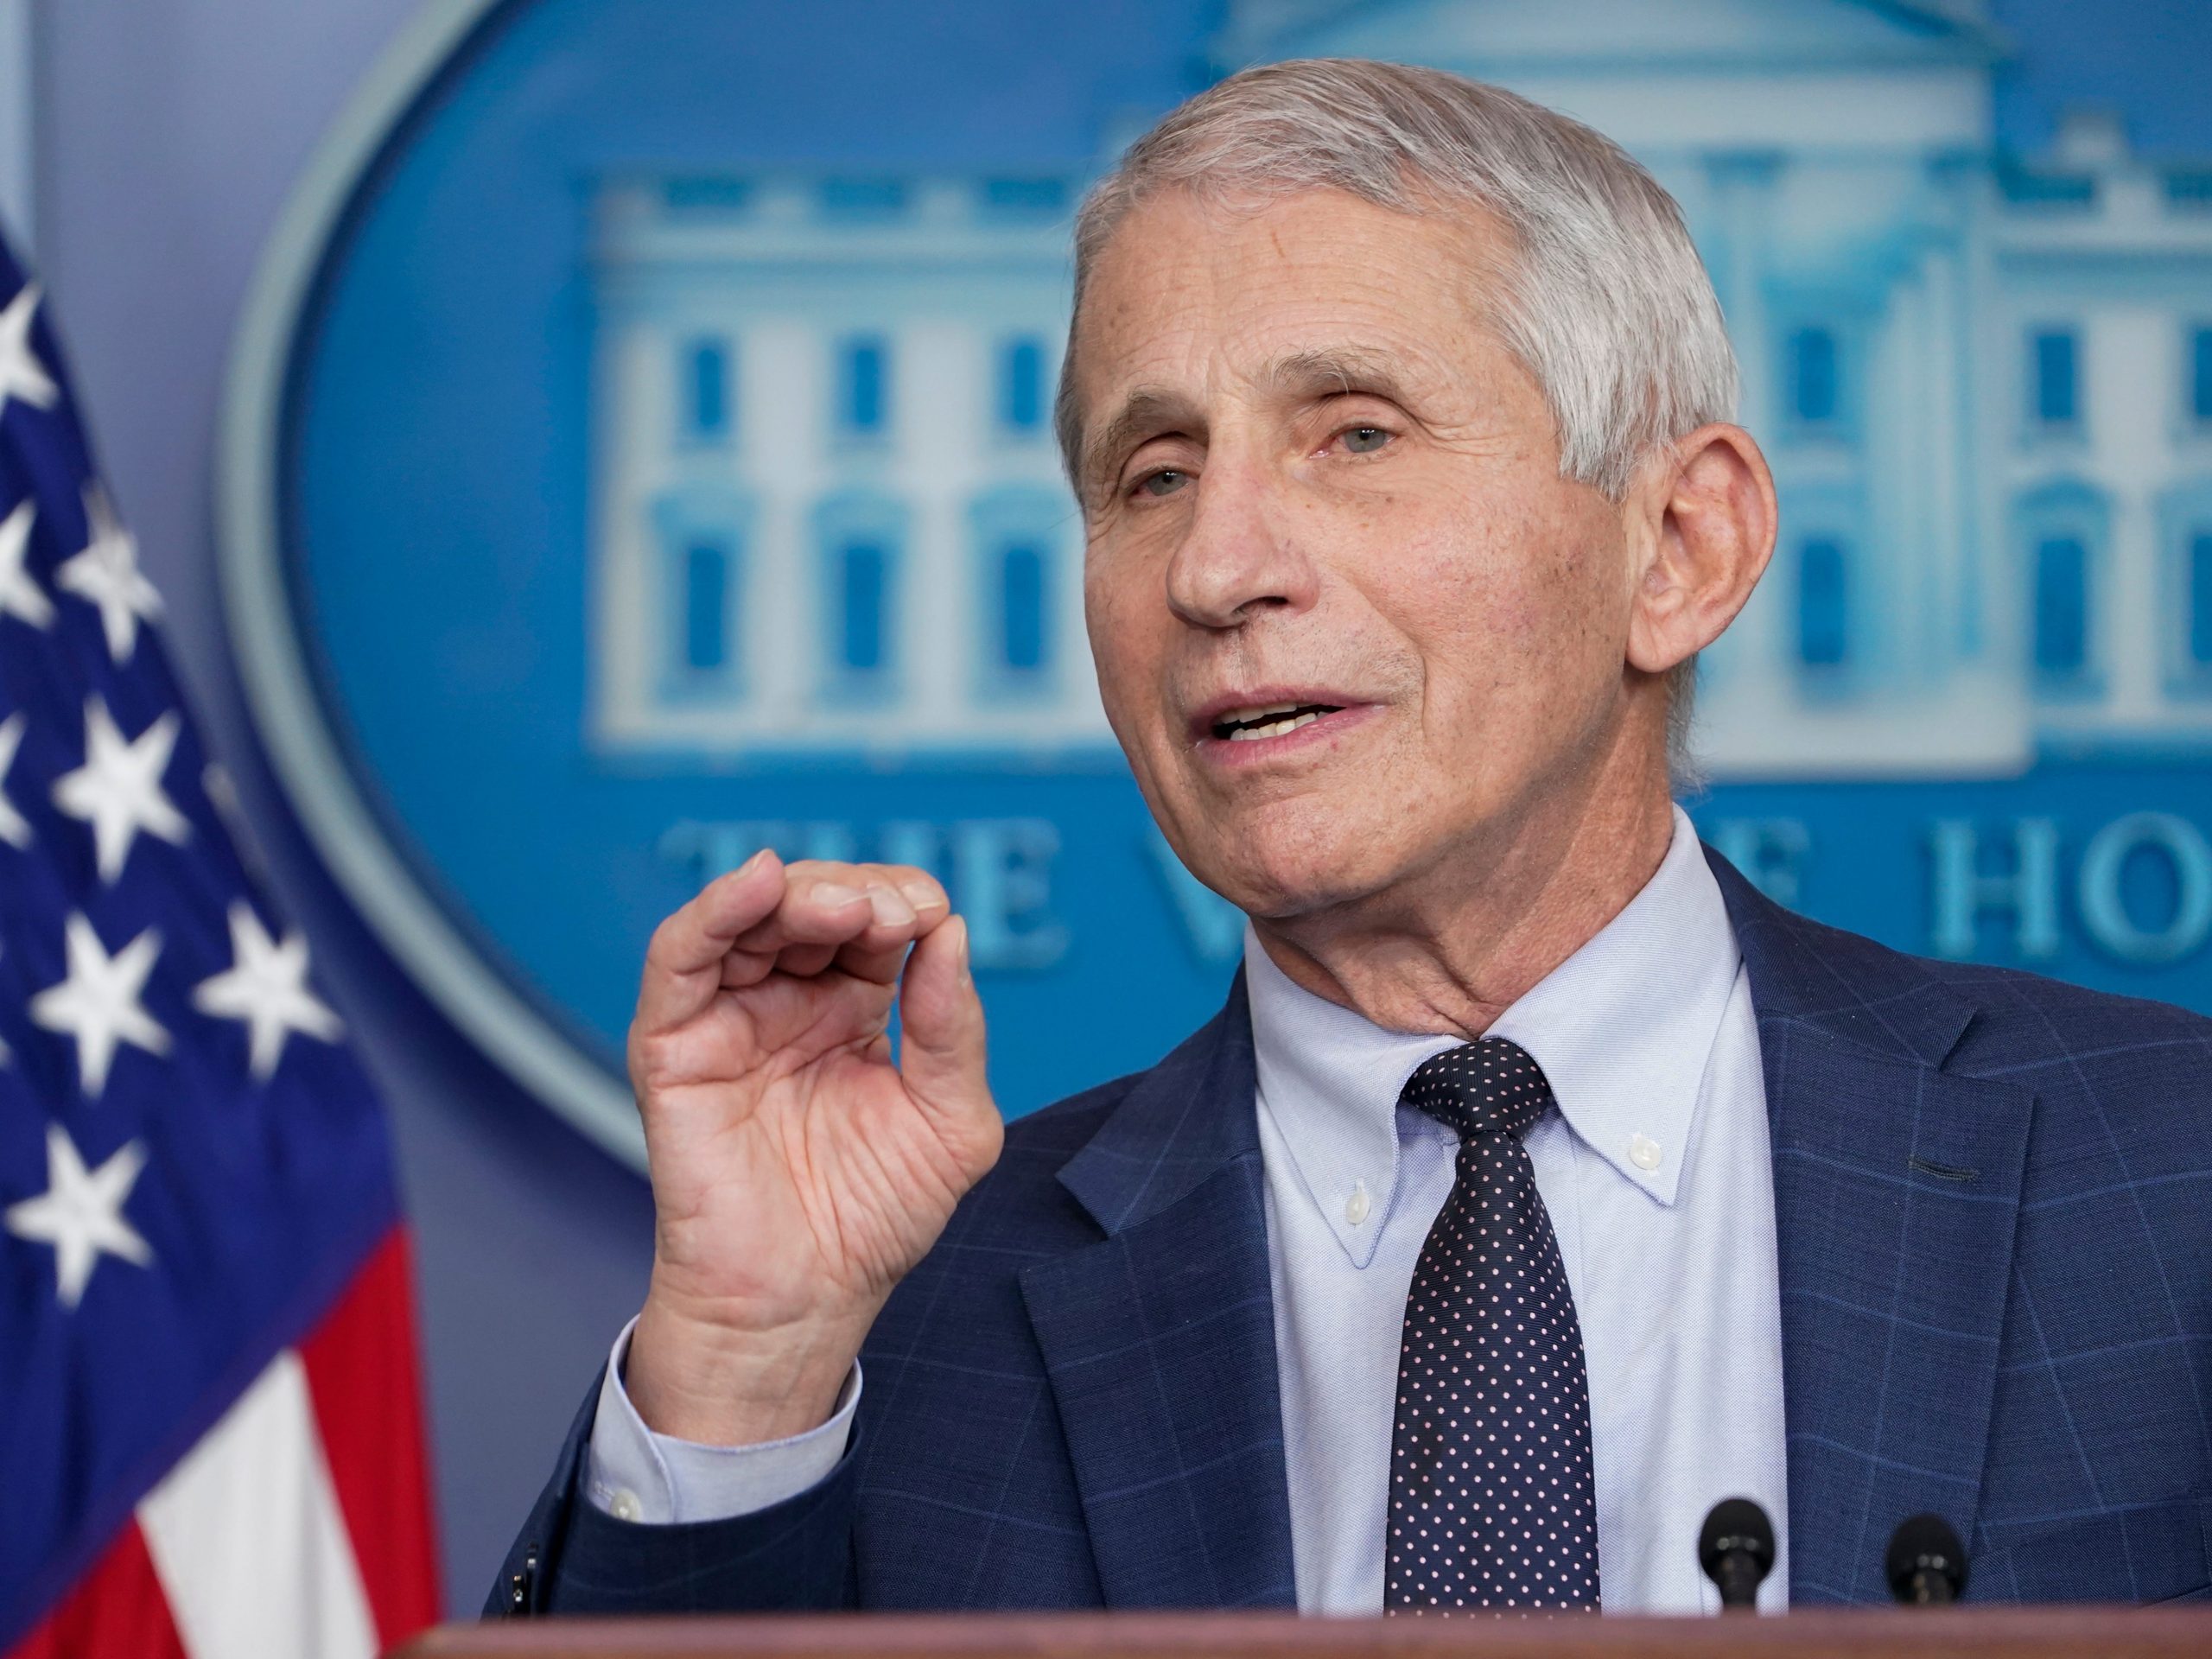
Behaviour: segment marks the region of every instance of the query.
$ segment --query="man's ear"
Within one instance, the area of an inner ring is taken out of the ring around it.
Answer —
[[[1633,600],[1627,660],[1645,674],[1661,675],[1712,643],[1738,615],[1769,563],[1777,534],[1777,513],[1772,475],[1764,455],[1748,433],[1733,424],[1716,423],[1700,428],[1673,445],[1639,476],[1630,503],[1631,541],[1642,561]]]

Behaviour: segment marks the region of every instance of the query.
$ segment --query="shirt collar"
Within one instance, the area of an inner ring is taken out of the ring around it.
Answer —
[[[1674,1204],[1709,1055],[1738,969],[1739,954],[1721,895],[1688,816],[1676,807],[1672,842],[1656,874],[1605,927],[1500,1015],[1489,1030],[1524,1047],[1544,1070],[1569,1129],[1622,1177],[1664,1205]],[[1357,1266],[1370,1260],[1396,1193],[1398,1160],[1397,1103],[1408,1077],[1425,1059],[1459,1045],[1456,1036],[1390,1032],[1296,985],[1276,967],[1248,927],[1245,961],[1259,1093],[1321,1215]]]

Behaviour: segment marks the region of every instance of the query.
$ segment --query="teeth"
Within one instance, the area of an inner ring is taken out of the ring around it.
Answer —
[[[1320,716],[1318,712],[1311,711],[1262,725],[1243,725],[1230,731],[1228,737],[1230,741],[1249,741],[1281,736],[1317,721]],[[1236,718],[1247,720],[1255,717],[1251,715],[1240,715]]]
[[[1260,721],[1269,715],[1289,715],[1304,705],[1293,702],[1234,709],[1222,717],[1223,723],[1243,723]]]

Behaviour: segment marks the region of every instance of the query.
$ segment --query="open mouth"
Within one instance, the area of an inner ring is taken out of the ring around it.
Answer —
[[[1286,735],[1332,714],[1341,712],[1341,706],[1321,703],[1285,703],[1228,710],[1212,722],[1211,734],[1217,740],[1230,741],[1252,741]]]

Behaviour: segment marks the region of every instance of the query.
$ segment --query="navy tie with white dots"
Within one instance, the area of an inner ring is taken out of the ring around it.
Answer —
[[[1521,1136],[1554,1103],[1551,1088],[1534,1058],[1510,1039],[1488,1038],[1428,1059],[1410,1077],[1401,1099],[1459,1133],[1455,1184],[1419,1255],[1405,1314],[1392,1452],[1384,1601],[1389,1610],[1590,1607],[1600,1602],[1587,1377],[1580,1325],[1556,1239]]]

